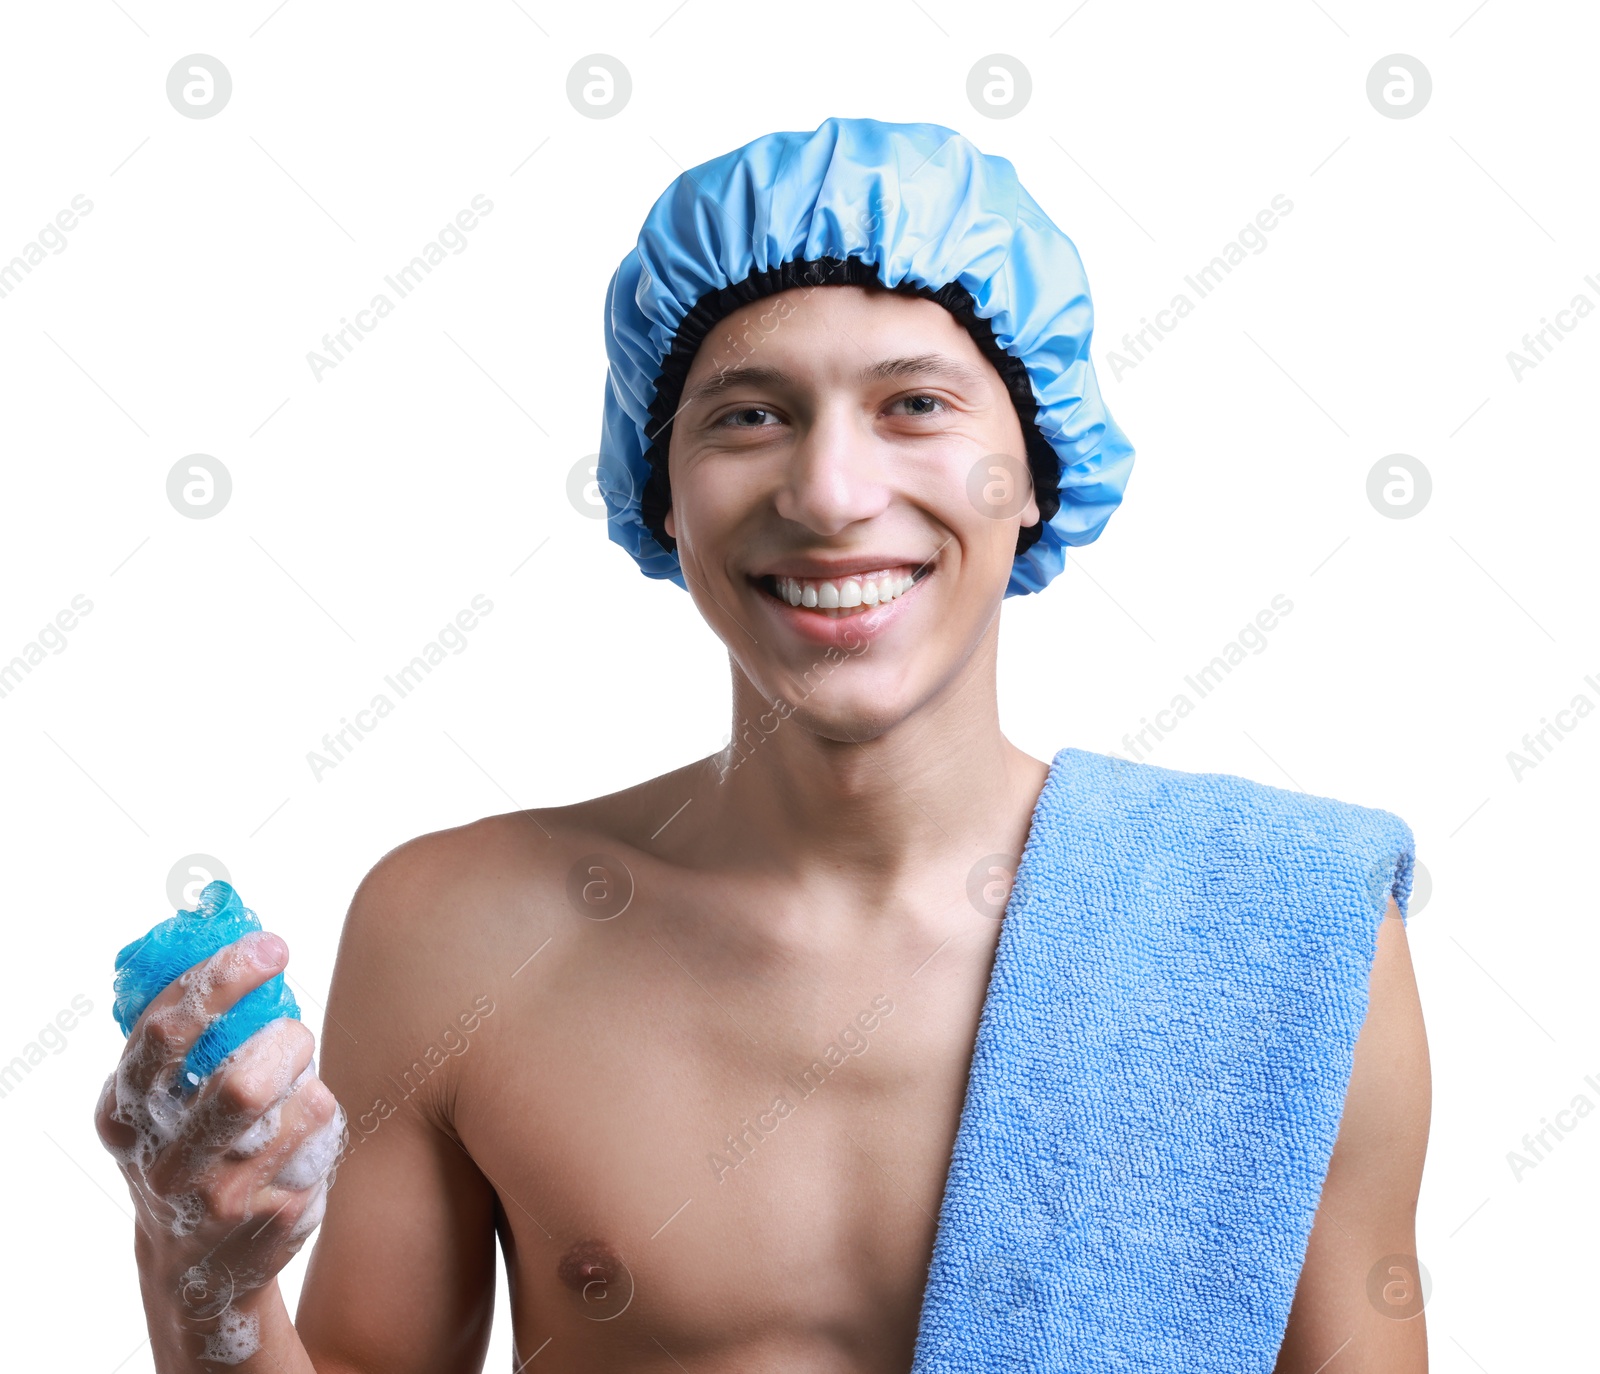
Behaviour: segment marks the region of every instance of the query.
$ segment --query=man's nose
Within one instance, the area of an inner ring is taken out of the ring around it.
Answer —
[[[814,416],[795,442],[773,504],[780,516],[825,536],[835,535],[857,521],[869,519],[885,510],[891,498],[881,443],[855,415],[841,408],[827,408]]]

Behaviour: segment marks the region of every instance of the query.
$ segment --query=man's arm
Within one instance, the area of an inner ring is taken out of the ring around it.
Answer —
[[[461,1008],[448,948],[456,933],[441,927],[452,882],[461,889],[451,858],[459,843],[459,831],[412,840],[384,857],[359,886],[344,926],[327,1003],[320,1074],[348,1113],[350,1134],[303,1285],[294,1326],[318,1374],[420,1374],[481,1369],[492,1321],[495,1278],[494,1191],[449,1131],[446,1111],[453,1057],[415,1088],[405,1074]]]
[[[1427,1374],[1426,1336],[1416,1266],[1414,1225],[1430,1120],[1431,1079],[1425,1029],[1404,929],[1392,897],[1380,929],[1370,978],[1368,1014],[1357,1042],[1343,1117],[1274,1374],[1313,1374],[1317,1371],[1380,1371],[1384,1374]]]

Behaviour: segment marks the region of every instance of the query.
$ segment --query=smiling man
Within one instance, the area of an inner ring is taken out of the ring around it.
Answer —
[[[507,1258],[518,1370],[889,1372],[1426,1370],[1413,1226],[1429,1118],[1427,1053],[1402,923],[1413,864],[1410,831],[1388,812],[1063,747],[1049,763],[1011,745],[998,721],[996,671],[1002,600],[1042,590],[1119,503],[1133,454],[1101,403],[1089,358],[1091,307],[1077,252],[998,160],[942,127],[828,119],[816,132],[773,134],[683,174],[659,200],[607,293],[608,384],[601,475],[613,533],[648,574],[682,586],[730,656],[733,732],[727,749],[614,795],[490,818],[401,845],[367,875],[348,916],[327,1009],[322,1080],[307,1076],[311,1119],[325,1119],[324,1080],[353,1122],[293,1325],[275,1286],[299,1203],[256,1176],[211,1148],[134,1191],[176,1198],[199,1176],[255,1201],[235,1308],[260,1336],[249,1369],[407,1374],[480,1367],[493,1305],[495,1236]],[[150,1225],[139,1254],[161,1369],[199,1368],[178,1351],[205,1324],[166,1293],[199,1250]],[[311,1034],[295,1025],[241,1059],[229,1097],[269,1109],[271,1067],[302,1074]],[[177,1059],[207,1016],[282,965],[269,959],[166,1034]],[[435,1062],[423,1052],[470,1011],[474,1034]]]

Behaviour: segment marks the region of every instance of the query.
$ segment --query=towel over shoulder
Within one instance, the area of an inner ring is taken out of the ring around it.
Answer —
[[[980,1374],[984,1371],[1270,1372],[1280,1347],[1343,1110],[1380,924],[1392,894],[1404,918],[1411,889],[1415,842],[1407,823],[1389,811],[1293,792],[1227,774],[1183,772],[1066,747],[1056,754],[1035,811],[1003,920],[945,1190],[916,1344],[914,1374]]]

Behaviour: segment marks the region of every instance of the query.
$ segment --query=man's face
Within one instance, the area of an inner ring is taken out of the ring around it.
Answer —
[[[931,300],[854,286],[799,287],[758,301],[716,324],[692,361],[669,443],[671,508],[665,520],[697,607],[763,698],[788,701],[815,732],[840,740],[871,738],[911,713],[960,674],[996,618],[1010,574],[1019,529],[1040,519],[1029,481],[1021,424],[1000,376],[955,318]]]

